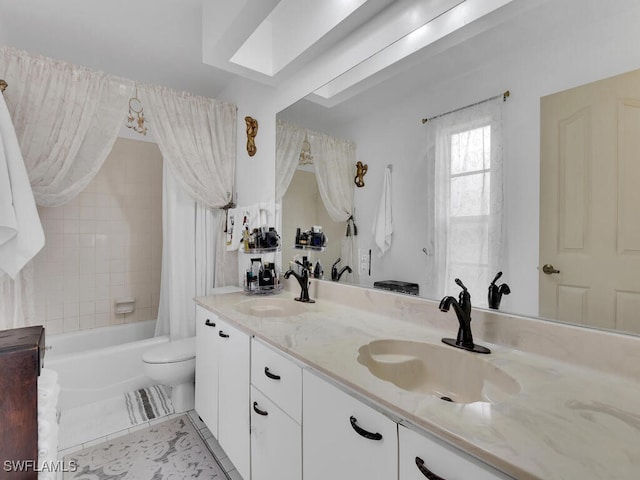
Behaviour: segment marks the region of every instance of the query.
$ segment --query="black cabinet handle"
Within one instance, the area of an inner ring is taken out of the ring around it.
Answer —
[[[256,413],[263,416],[267,416],[268,414],[268,412],[260,409],[258,408],[258,404],[257,402],[253,402],[253,408]]]
[[[211,319],[206,319],[205,324],[205,325],[210,327],[214,327],[217,325],[209,320]]]
[[[379,433],[375,433],[369,432],[363,429],[357,425],[357,420],[354,416],[350,416],[350,420],[352,428],[360,435],[365,438],[372,440],[376,440],[377,441],[382,440],[383,436]]]
[[[219,331],[219,336],[223,338],[229,338],[229,334],[224,333],[223,331]]]
[[[278,375],[274,374],[270,372],[268,367],[265,367],[264,372],[267,377],[274,380],[279,380],[282,378]]]
[[[432,480],[445,480],[444,478],[437,475],[432,472],[425,466],[424,462],[420,457],[416,457],[415,460],[416,465],[418,469],[427,479]]]

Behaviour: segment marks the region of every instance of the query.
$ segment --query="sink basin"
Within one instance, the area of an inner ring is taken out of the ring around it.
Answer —
[[[455,403],[499,402],[520,391],[520,386],[516,380],[478,354],[464,351],[443,345],[401,340],[386,339],[373,341],[360,347],[358,351],[358,362],[367,367],[374,376],[391,383],[404,390],[417,393],[430,394]]]
[[[248,315],[260,317],[285,317],[297,315],[303,313],[307,310],[306,306],[292,299],[288,299],[268,297],[261,297],[241,302],[235,305],[235,309],[241,313]]]

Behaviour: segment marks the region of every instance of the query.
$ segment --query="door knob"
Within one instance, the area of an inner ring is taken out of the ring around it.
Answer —
[[[547,275],[560,273],[560,271],[556,269],[555,268],[553,265],[549,264],[545,264],[542,269],[543,271],[543,273],[547,274]]]

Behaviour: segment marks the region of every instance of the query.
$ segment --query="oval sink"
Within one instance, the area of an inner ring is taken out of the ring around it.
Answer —
[[[386,339],[373,341],[360,347],[358,351],[358,362],[367,367],[374,376],[389,382],[406,391],[435,395],[443,399],[457,403],[488,402],[499,402],[520,391],[520,386],[516,380],[506,373],[486,360],[483,356],[444,345],[433,344],[401,340]]]
[[[235,309],[241,313],[248,315],[260,317],[284,317],[296,315],[303,313],[307,310],[304,305],[291,299],[276,298],[270,297],[261,297],[241,302],[235,305]]]

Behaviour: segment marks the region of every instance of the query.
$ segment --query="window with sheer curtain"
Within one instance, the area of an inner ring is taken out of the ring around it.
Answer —
[[[434,183],[435,203],[434,242],[440,294],[451,294],[455,286],[454,279],[458,278],[467,286],[473,297],[475,306],[486,306],[488,285],[497,271],[505,269],[505,247],[503,227],[503,191],[502,130],[501,99],[462,110],[437,120],[433,126],[435,176]]]

